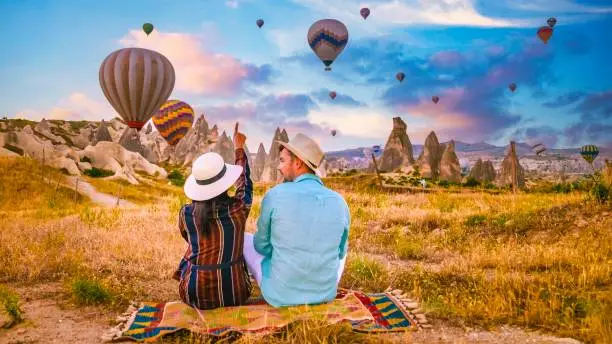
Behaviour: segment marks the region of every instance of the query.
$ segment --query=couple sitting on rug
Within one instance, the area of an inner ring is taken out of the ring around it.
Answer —
[[[225,164],[221,156],[215,153],[204,153],[193,162],[192,171],[184,186],[185,193],[193,202],[183,206],[179,215],[180,233],[189,245],[174,276],[179,282],[179,292],[183,302],[200,309],[243,305],[251,294],[250,272],[258,284],[265,300],[271,305],[277,307],[293,305],[323,303],[334,299],[346,259],[350,216],[347,204],[341,196],[323,185],[317,168],[325,156],[315,140],[299,133],[288,143],[277,141],[281,145],[278,170],[286,181],[270,189],[263,198],[255,235],[245,233],[246,222],[252,206],[253,189],[247,157],[244,148],[246,137],[238,131],[237,122],[233,138],[235,149],[235,165]],[[227,191],[234,184],[236,189],[232,198]]]

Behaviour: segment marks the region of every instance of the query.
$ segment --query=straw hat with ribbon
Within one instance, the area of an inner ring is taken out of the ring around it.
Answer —
[[[317,142],[305,135],[298,132],[289,142],[277,141],[281,146],[286,148],[296,156],[315,172],[317,176],[321,177],[321,173],[318,168],[324,158],[324,154]]]

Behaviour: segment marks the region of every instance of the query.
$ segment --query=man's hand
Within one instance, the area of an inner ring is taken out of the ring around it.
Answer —
[[[239,132],[239,124],[240,123],[236,122],[235,129],[233,137],[233,142],[235,149],[244,148],[246,137],[245,135]]]

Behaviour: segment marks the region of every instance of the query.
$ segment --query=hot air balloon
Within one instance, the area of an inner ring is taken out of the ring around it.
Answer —
[[[125,48],[116,51],[107,56],[102,63],[99,70],[99,83],[106,98],[123,120],[125,120],[129,127],[138,130],[145,124],[169,97],[175,84],[175,74],[173,66],[167,58],[158,52],[141,48]]]
[[[375,154],[379,154],[381,149],[380,145],[374,145],[373,147],[373,151]]]
[[[440,96],[432,96],[432,101],[436,104],[438,103],[440,98],[438,97]]]
[[[314,52],[324,64],[326,66],[325,71],[332,71],[330,66],[344,49],[348,41],[349,35],[346,26],[340,21],[333,19],[324,19],[316,22],[309,29],[307,37],[309,45]]]
[[[510,83],[508,87],[509,87],[509,88],[512,92],[516,92],[515,91],[517,87],[518,86],[514,83]]]
[[[264,21],[263,19],[259,19],[256,21],[256,25],[260,28],[264,25]]]
[[[191,106],[184,102],[177,100],[169,100],[162,105],[160,109],[156,112],[152,118],[153,123],[163,138],[167,141],[169,145],[176,145],[185,135],[192,126],[194,119],[194,112]]]
[[[360,13],[364,20],[367,19],[367,18],[370,14],[370,12],[369,8],[361,8]]]
[[[531,147],[533,152],[537,155],[539,155],[545,151],[547,151],[546,150],[545,146],[541,143],[537,143]]]
[[[337,94],[335,91],[331,91],[330,93],[329,91],[329,96],[332,100],[336,98]]]
[[[398,72],[396,75],[396,79],[401,82],[404,80],[405,76],[406,75],[402,72]]]
[[[331,134],[332,136],[336,136],[337,132],[337,130],[333,129],[332,131],[331,129]]]
[[[148,35],[152,32],[154,28],[153,24],[149,23],[144,23],[142,27],[144,32]]]
[[[597,146],[593,145],[585,145],[581,147],[580,153],[584,160],[591,164],[592,164],[594,160],[595,160],[599,153],[599,150]]]
[[[544,26],[542,27],[540,27],[537,32],[538,37],[546,44],[547,44],[548,40],[552,37],[553,31],[552,27]]]
[[[548,26],[551,28],[553,28],[555,25],[557,21],[558,20],[554,17],[550,17],[547,21]]]

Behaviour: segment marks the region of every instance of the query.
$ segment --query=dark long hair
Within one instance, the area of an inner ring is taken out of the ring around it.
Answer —
[[[205,236],[209,235],[210,228],[209,224],[210,220],[214,217],[220,207],[226,206],[233,203],[234,199],[228,195],[227,190],[221,194],[209,200],[201,201],[192,201],[194,208],[194,220],[196,227],[200,229],[201,233]]]

